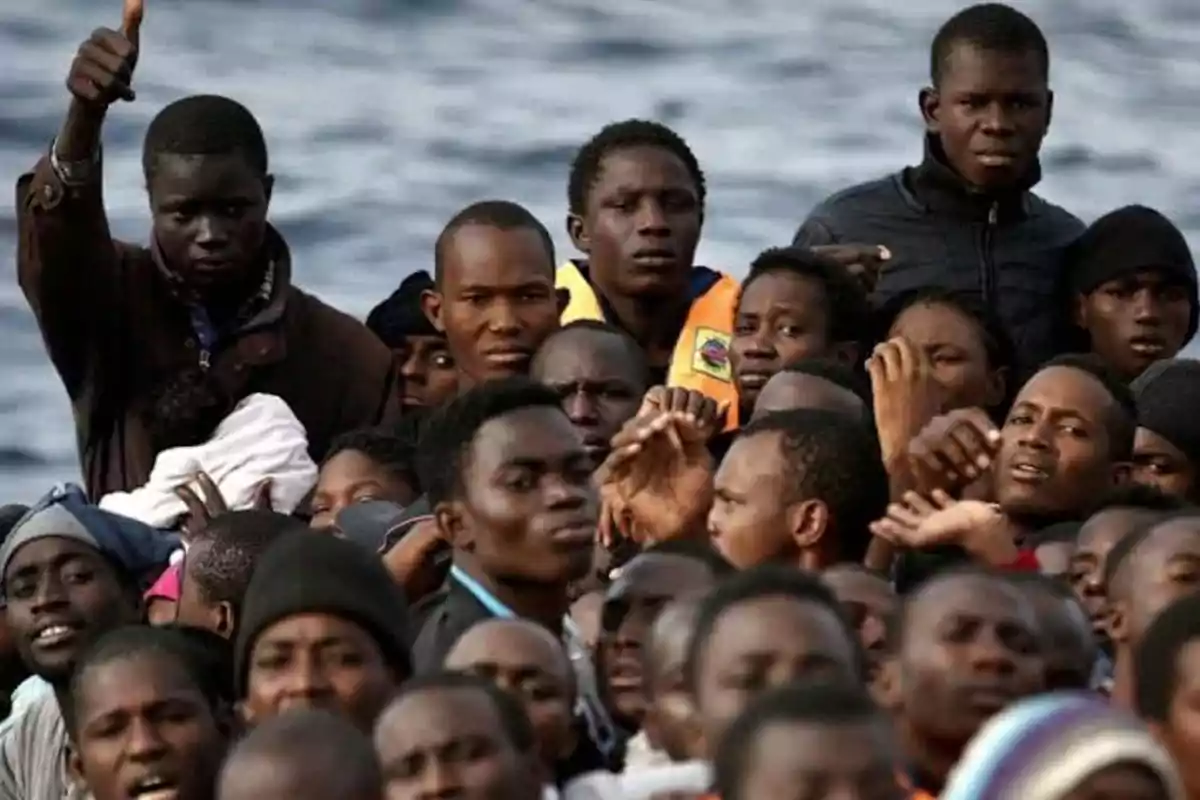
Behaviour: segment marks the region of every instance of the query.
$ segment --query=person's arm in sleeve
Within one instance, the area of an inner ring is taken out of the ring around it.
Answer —
[[[118,99],[132,99],[131,78],[136,55],[136,23],[127,33],[99,29],[80,46],[66,83],[73,95],[67,115],[48,153],[16,183],[16,211],[19,237],[17,267],[19,284],[36,317],[48,351],[73,400],[80,396],[88,376],[96,372],[95,358],[106,344],[105,328],[118,316],[120,256],[110,231],[102,197],[101,132],[109,105]]]

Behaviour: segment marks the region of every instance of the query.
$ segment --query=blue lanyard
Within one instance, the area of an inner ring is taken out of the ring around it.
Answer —
[[[610,755],[616,744],[615,728],[597,697],[595,704],[589,701],[587,689],[581,689],[577,701],[577,710],[584,716],[592,739],[604,754]],[[493,617],[505,619],[516,619],[517,615],[513,610],[497,598],[486,588],[456,565],[451,565],[449,575],[466,589]],[[577,673],[582,669],[587,680],[581,680],[582,686],[595,685],[595,678],[582,636],[577,626],[569,616],[563,616],[564,643],[570,660]]]
[[[452,565],[450,569],[450,575],[472,594],[493,616],[505,619],[514,619],[518,616],[506,605],[498,599],[488,590],[456,565]]]
[[[514,611],[496,597],[485,587],[456,565],[452,565],[450,569],[450,575],[472,594],[494,617],[506,619],[516,619],[517,615]],[[568,637],[573,637],[581,640],[582,636],[575,622],[568,616],[564,616],[563,620],[564,630]]]

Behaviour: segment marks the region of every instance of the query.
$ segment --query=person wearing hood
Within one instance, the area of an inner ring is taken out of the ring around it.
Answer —
[[[1063,278],[1070,306],[1067,313],[1079,341],[1073,349],[1090,350],[1098,355],[1125,380],[1132,381],[1157,360],[1174,358],[1194,335],[1200,318],[1195,263],[1182,231],[1155,209],[1134,205],[1117,209],[1095,221],[1069,249]]]
[[[392,351],[400,378],[401,402],[405,409],[436,406],[452,398],[458,391],[458,374],[454,360],[449,351],[445,334],[438,331],[423,312],[421,299],[424,293],[435,289],[433,278],[422,269],[406,277],[395,291],[372,309],[366,320],[366,326]]]
[[[961,11],[944,24],[933,40],[931,56],[932,84],[918,96],[926,131],[925,156],[921,164],[884,178],[846,189],[818,204],[801,226],[793,243],[804,246],[862,243],[884,247],[891,255],[874,289],[878,303],[908,291],[934,285],[977,298],[997,312],[1015,343],[1020,376],[1061,351],[1056,294],[1064,251],[1085,227],[1076,217],[1030,192],[1041,176],[1038,154],[1052,116],[1053,94],[1049,88],[1049,54],[1045,36],[1026,15],[1000,3],[983,3]]]
[[[1190,359],[1171,359],[1157,362],[1145,370],[1131,385],[1137,405],[1138,423],[1134,442],[1132,478],[1138,483],[1155,487],[1167,495],[1189,503],[1200,503],[1200,421],[1193,415],[1200,404],[1200,362]]]
[[[44,685],[0,738],[0,797],[19,797],[31,800],[49,800],[76,796],[67,792],[70,782],[66,772],[67,727],[64,721],[71,716],[69,681],[81,654],[102,635],[115,628],[140,622],[144,611],[140,592],[166,563],[179,541],[137,521],[90,506],[81,488],[67,484],[48,493],[19,520],[0,547],[0,584],[7,622],[23,663]]]
[[[330,535],[312,533],[280,536],[258,560],[243,598],[234,645],[234,678],[243,722],[249,729],[295,708],[318,708],[338,713],[367,734],[399,685],[412,674],[409,614],[406,600],[377,557],[357,543]]]

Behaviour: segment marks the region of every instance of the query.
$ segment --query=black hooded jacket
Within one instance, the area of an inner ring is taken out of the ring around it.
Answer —
[[[847,243],[886,246],[892,253],[879,279],[873,300],[879,305],[900,294],[932,285],[981,299],[998,314],[1015,344],[1019,372],[1026,375],[1065,348],[1059,337],[1059,284],[1065,248],[1085,229],[1075,216],[1028,191],[1040,180],[1040,166],[1036,165],[1022,185],[1002,196],[987,196],[971,190],[945,162],[937,141],[928,136],[923,163],[882,179],[851,187],[828,198],[813,210],[797,232],[794,243],[801,246]]]

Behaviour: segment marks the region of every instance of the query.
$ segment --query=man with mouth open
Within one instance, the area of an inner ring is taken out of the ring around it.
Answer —
[[[678,133],[656,122],[628,120],[607,125],[577,152],[569,177],[567,230],[574,245],[587,259],[569,261],[558,269],[557,285],[571,294],[562,318],[563,325],[581,319],[610,322],[628,333],[646,352],[653,384],[697,390],[732,407],[727,427],[736,426],[736,391],[732,381],[729,358],[733,311],[738,291],[737,281],[712,269],[693,265],[704,216],[705,178],[694,154]]]
[[[111,629],[141,622],[142,608],[139,580],[164,566],[178,542],[140,523],[91,507],[76,486],[49,493],[16,525],[0,549],[0,578],[8,623],[25,666],[54,690],[33,701],[0,741],[0,797],[18,797],[33,800],[59,800],[69,796],[66,769],[67,728],[63,717],[70,712],[69,681],[78,659],[91,643]]]
[[[972,296],[997,311],[1015,345],[1022,377],[1063,349],[1055,328],[1059,311],[1055,293],[1064,250],[1084,228],[1074,216],[1029,191],[1041,178],[1038,154],[1051,120],[1053,95],[1049,88],[1049,47],[1037,25],[1023,14],[1001,3],[985,3],[962,10],[945,23],[934,38],[931,50],[931,86],[920,91],[919,104],[926,130],[925,157],[921,164],[890,176],[841,191],[815,207],[799,230],[794,243],[805,247],[858,241],[885,246],[892,254],[875,288],[879,303],[905,292],[933,285]]]

